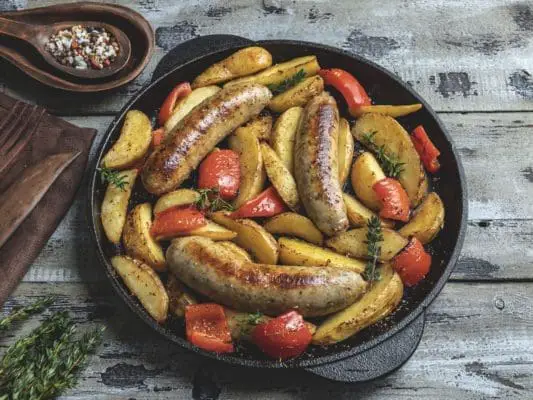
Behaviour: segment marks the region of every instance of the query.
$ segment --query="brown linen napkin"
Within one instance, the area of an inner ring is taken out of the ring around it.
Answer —
[[[0,181],[0,193],[4,192],[18,177],[27,166],[39,161],[50,155],[62,152],[81,151],[80,155],[56,180],[38,204],[0,250],[0,305],[2,305],[11,292],[22,278],[33,261],[38,255],[71,205],[75,194],[84,174],[91,145],[96,133],[95,129],[77,127],[57,117],[52,116],[46,113],[43,117],[37,130],[26,148]],[[10,109],[14,106],[16,100],[0,92],[0,120],[4,118]]]

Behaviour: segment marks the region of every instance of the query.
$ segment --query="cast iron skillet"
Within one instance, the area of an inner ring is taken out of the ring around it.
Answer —
[[[100,207],[106,190],[96,169],[104,155],[119,135],[125,113],[131,109],[138,109],[153,117],[171,88],[181,81],[191,80],[210,65],[228,56],[242,46],[234,46],[223,50],[213,49],[199,57],[193,57],[186,63],[177,67],[145,87],[122,109],[111,124],[103,139],[90,173],[89,192],[89,222],[91,234],[95,241],[98,255],[115,289],[133,311],[155,330],[167,338],[183,347],[203,355],[233,364],[265,368],[310,367],[338,361],[356,355],[381,343],[403,329],[416,319],[431,303],[442,289],[454,267],[460,252],[465,233],[467,205],[464,173],[451,139],[436,114],[418,94],[392,74],[381,67],[363,58],[335,48],[307,42],[274,40],[257,42],[273,54],[274,62],[280,62],[296,57],[312,54],[317,55],[321,66],[342,68],[354,74],[366,89],[376,104],[407,104],[419,102],[424,105],[423,110],[398,120],[410,132],[417,124],[423,124],[441,153],[440,159],[442,167],[438,174],[430,178],[430,187],[440,195],[445,206],[446,214],[444,228],[429,247],[434,260],[429,275],[416,287],[405,290],[403,301],[394,313],[383,321],[370,327],[346,341],[329,347],[312,347],[299,358],[284,363],[268,359],[252,345],[245,343],[238,343],[236,353],[220,355],[202,350],[186,342],[183,321],[171,320],[163,325],[157,324],[129,292],[115,272],[109,260],[111,256],[121,253],[124,249],[111,245],[106,238],[100,220]],[[154,201],[154,197],[144,192],[138,179],[129,207],[144,201]],[[347,116],[344,102],[335,91],[328,88],[336,96],[342,116]]]

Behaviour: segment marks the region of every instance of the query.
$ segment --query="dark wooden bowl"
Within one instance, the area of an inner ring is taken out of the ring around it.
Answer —
[[[99,21],[120,28],[129,38],[132,44],[131,56],[126,66],[115,75],[97,80],[91,79],[77,78],[57,70],[47,64],[37,52],[29,46],[19,40],[6,37],[0,37],[0,55],[28,75],[48,86],[72,92],[96,92],[108,90],[124,85],[137,77],[146,66],[150,59],[154,49],[155,38],[153,30],[148,22],[143,16],[128,8],[116,5],[87,2],[57,5],[12,12],[0,13],[1,16],[22,22],[47,24],[63,21]]]

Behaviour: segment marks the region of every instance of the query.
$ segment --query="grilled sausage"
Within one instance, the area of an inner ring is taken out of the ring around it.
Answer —
[[[329,93],[324,92],[311,100],[304,109],[296,140],[294,161],[296,182],[301,199],[309,216],[321,231],[327,235],[332,236],[347,229],[348,225],[348,220],[338,176],[337,143],[338,139],[339,113],[335,100]]]
[[[260,312],[270,315],[278,315],[288,310],[296,309],[304,316],[322,316],[341,310],[352,304],[363,294],[367,285],[360,275],[352,271],[335,268],[321,267],[287,266],[259,264],[238,260],[224,249],[208,238],[192,236],[173,240],[166,254],[170,271],[187,285],[216,302],[241,311]]]
[[[149,156],[142,171],[142,180],[146,189],[150,192],[159,195],[171,191],[180,185],[199,164],[206,155],[223,139],[236,128],[259,114],[268,103],[273,94],[264,86],[256,84],[245,84],[223,89],[213,96],[193,109],[178,125],[170,137]]]

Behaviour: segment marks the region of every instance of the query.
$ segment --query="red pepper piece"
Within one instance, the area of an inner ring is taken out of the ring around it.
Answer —
[[[403,251],[393,258],[392,263],[393,267],[398,273],[406,286],[413,286],[415,285],[426,276],[430,269],[432,258],[431,260],[431,255],[426,252],[421,242],[413,236],[410,241]]]
[[[411,137],[413,144],[423,163],[425,168],[431,173],[436,173],[440,168],[440,164],[437,158],[440,154],[440,152],[438,149],[429,138],[423,126],[419,124],[413,131]]]
[[[187,96],[192,90],[189,82],[182,82],[177,85],[169,94],[164,101],[160,109],[158,117],[159,123],[160,125],[164,125],[166,121],[170,118],[178,100],[183,97]]]
[[[237,195],[240,184],[240,165],[238,153],[232,150],[225,149],[212,152],[203,160],[199,167],[198,187],[201,189],[218,189],[221,198],[225,200],[230,200]]]
[[[272,185],[254,198],[243,204],[240,208],[229,215],[232,219],[241,218],[270,217],[279,214],[288,210],[287,206],[285,204],[274,187]]]
[[[359,107],[371,105],[371,101],[366,91],[356,78],[348,72],[344,70],[336,68],[330,69],[321,69],[318,73],[324,80],[327,85],[331,85],[341,93],[348,105],[349,111],[351,115],[356,116],[356,111]]]
[[[220,353],[234,352],[233,346],[230,332],[223,307],[214,303],[204,303],[200,304],[187,305],[185,312],[186,335],[189,342],[205,350]]]
[[[283,360],[297,356],[303,353],[309,345],[312,339],[312,335],[308,328],[305,324],[302,316],[295,311],[290,311],[267,322],[257,325],[252,332],[252,340],[264,353],[273,358]]]
[[[373,184],[373,189],[382,205],[381,210],[379,214],[382,218],[386,218],[405,222],[409,221],[410,203],[407,193],[401,185],[400,182],[392,178],[385,178]]]
[[[207,221],[204,215],[194,207],[188,206],[182,207],[173,207],[156,214],[150,230],[151,235],[158,240],[161,239],[174,237],[200,227],[206,225]]]
[[[164,128],[161,127],[153,131],[152,139],[152,143],[154,147],[159,146],[162,142],[164,139],[164,132],[165,132]]]

